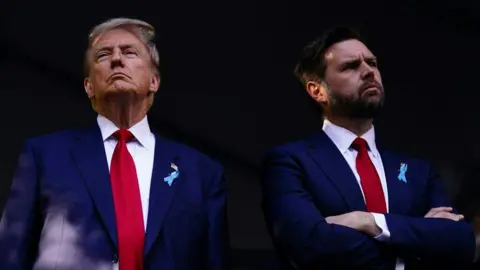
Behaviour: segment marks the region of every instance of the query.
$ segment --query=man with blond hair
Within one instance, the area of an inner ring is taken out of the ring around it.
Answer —
[[[160,84],[158,52],[153,42],[155,31],[151,25],[139,20],[119,18],[109,20],[95,27],[89,35],[89,42],[85,57],[85,74],[84,87],[94,109],[98,113],[97,124],[86,130],[68,130],[27,140],[22,150],[9,197],[0,223],[0,270],[30,269],[89,270],[118,269],[123,270],[160,269],[165,270],[226,269],[226,252],[229,248],[226,217],[226,198],[222,166],[204,155],[188,147],[168,140],[150,131],[147,115]]]

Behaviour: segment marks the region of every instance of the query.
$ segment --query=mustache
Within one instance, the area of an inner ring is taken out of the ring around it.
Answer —
[[[360,94],[361,94],[369,88],[373,87],[378,88],[382,93],[383,91],[383,86],[379,83],[375,81],[367,81],[369,82],[364,82],[360,87]]]

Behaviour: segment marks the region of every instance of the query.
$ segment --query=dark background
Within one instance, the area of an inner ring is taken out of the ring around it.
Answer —
[[[477,192],[475,171],[480,160],[479,151],[480,114],[477,103],[480,96],[477,86],[479,55],[480,6],[472,1],[294,1],[280,0],[210,1],[91,1],[1,1],[0,6],[0,77],[2,128],[0,135],[0,210],[7,196],[21,141],[31,136],[94,123],[95,117],[83,89],[82,60],[89,30],[95,25],[112,17],[126,16],[146,20],[157,28],[157,39],[161,60],[162,84],[149,120],[161,133],[190,145],[220,160],[225,166],[228,183],[231,242],[236,269],[274,269],[275,258],[259,207],[260,197],[258,182],[259,165],[263,152],[270,146],[301,138],[319,129],[322,122],[309,105],[306,95],[294,78],[292,71],[297,56],[302,47],[326,29],[338,24],[355,26],[365,35],[373,52],[378,56],[387,96],[387,107],[384,114],[376,121],[376,129],[380,142],[393,149],[429,159],[440,168],[452,199],[462,208],[475,213]]]

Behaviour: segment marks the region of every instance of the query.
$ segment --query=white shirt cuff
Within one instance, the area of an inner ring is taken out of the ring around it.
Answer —
[[[385,217],[383,214],[373,213],[372,214],[373,216],[376,224],[381,230],[382,232],[378,235],[374,237],[376,240],[384,242],[384,241],[388,241],[390,237],[390,232],[387,225]]]

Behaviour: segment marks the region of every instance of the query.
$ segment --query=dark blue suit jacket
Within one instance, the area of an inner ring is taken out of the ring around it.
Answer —
[[[11,192],[0,225],[0,270],[34,269],[83,270],[112,269],[112,263],[117,261],[117,236],[108,166],[100,130],[96,125],[88,130],[69,130],[28,140],[23,148],[15,174]],[[149,210],[144,251],[144,270],[192,270],[197,269],[220,270],[227,269],[226,260],[228,245],[226,214],[226,196],[222,167],[199,152],[156,135],[155,153],[149,202]],[[171,161],[178,166],[180,174],[170,187],[163,179],[172,172]]]
[[[354,211],[366,211],[364,200],[356,178],[341,153],[323,131],[308,139],[273,148],[266,154],[262,183],[264,200],[263,205],[268,227],[285,269],[294,269],[293,264],[300,268],[321,267],[317,269],[336,269],[333,267],[347,267],[344,269],[394,269],[396,256],[406,260],[406,265],[418,261],[438,269],[459,269],[473,262],[475,247],[475,238],[472,230],[467,223],[435,218],[423,218],[432,207],[450,206],[441,187],[441,183],[429,164],[423,161],[380,150],[387,180],[389,199],[389,213],[384,215],[391,234],[389,242],[382,243],[363,233],[347,227],[326,223],[325,217],[343,214]],[[406,183],[398,180],[400,163],[407,163]]]

